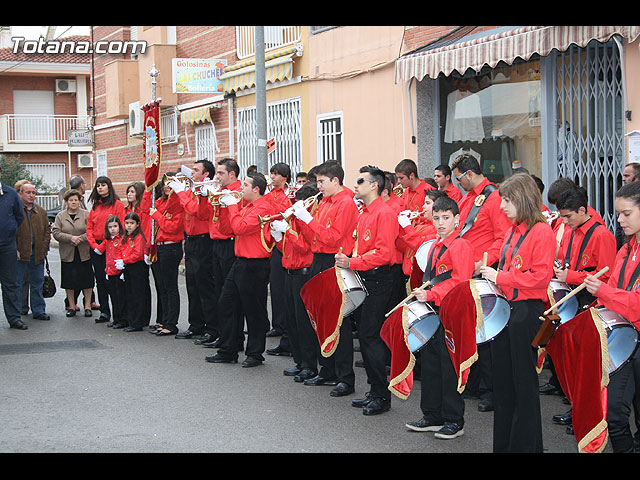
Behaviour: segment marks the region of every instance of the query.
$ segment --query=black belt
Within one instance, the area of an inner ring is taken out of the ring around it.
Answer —
[[[189,239],[206,238],[210,238],[208,233],[203,233],[205,234],[191,235],[186,235],[186,238]]]
[[[306,275],[310,273],[311,269],[310,267],[302,267],[304,268],[296,269],[286,269],[286,272],[291,275],[299,274],[302,275]]]
[[[234,239],[234,237],[229,237],[231,238],[223,239],[211,239],[215,242],[224,242],[233,241]]]

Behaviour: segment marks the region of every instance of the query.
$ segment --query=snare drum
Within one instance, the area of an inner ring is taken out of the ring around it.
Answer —
[[[577,295],[562,303],[557,309],[557,313],[560,318],[560,323],[564,323],[577,315],[579,307]],[[548,287],[556,303],[570,293],[571,289],[567,283],[556,280],[551,280],[549,287]]]
[[[359,275],[353,270],[345,268],[340,268],[340,272],[343,280],[344,290],[347,301],[344,312],[345,317],[358,308],[364,301],[368,293]]]
[[[437,240],[433,239],[425,242],[419,247],[414,256],[417,264],[424,273],[428,262],[428,257],[431,247],[435,242]]]
[[[597,308],[598,315],[604,326],[607,336],[609,360],[608,370],[610,375],[617,371],[621,367],[632,357],[638,345],[639,339],[638,333],[633,324],[620,315],[606,308]]]
[[[493,340],[505,327],[509,321],[511,309],[509,304],[504,294],[495,283],[482,279],[475,279],[475,286],[480,296],[483,315],[483,327],[476,332],[476,340],[477,344],[482,344]]]
[[[426,345],[433,337],[437,330],[440,324],[439,316],[431,306],[427,303],[421,302],[416,299],[406,304],[408,311],[408,332],[407,339],[410,351],[415,354]]]

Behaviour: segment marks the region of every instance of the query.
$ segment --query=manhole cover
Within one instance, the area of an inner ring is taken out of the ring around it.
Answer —
[[[29,353],[43,353],[60,351],[77,350],[97,349],[108,348],[94,340],[70,340],[68,341],[61,341],[41,342],[27,343],[0,345],[0,355],[24,354]]]

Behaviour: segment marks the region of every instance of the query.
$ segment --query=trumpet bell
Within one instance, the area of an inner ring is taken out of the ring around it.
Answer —
[[[221,191],[216,191],[214,192],[208,191],[208,198],[209,202],[213,205],[221,205],[220,198],[225,195],[229,194],[236,198],[239,202],[242,198],[242,193],[238,191],[223,190]]]

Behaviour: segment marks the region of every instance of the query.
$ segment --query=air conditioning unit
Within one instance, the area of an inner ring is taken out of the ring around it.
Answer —
[[[56,93],[76,93],[76,80],[66,79],[56,79]]]
[[[77,159],[78,164],[78,168],[92,168],[93,166],[93,155],[91,154],[78,154]]]
[[[129,104],[129,136],[140,135],[143,133],[143,113],[140,107],[140,101]]]

